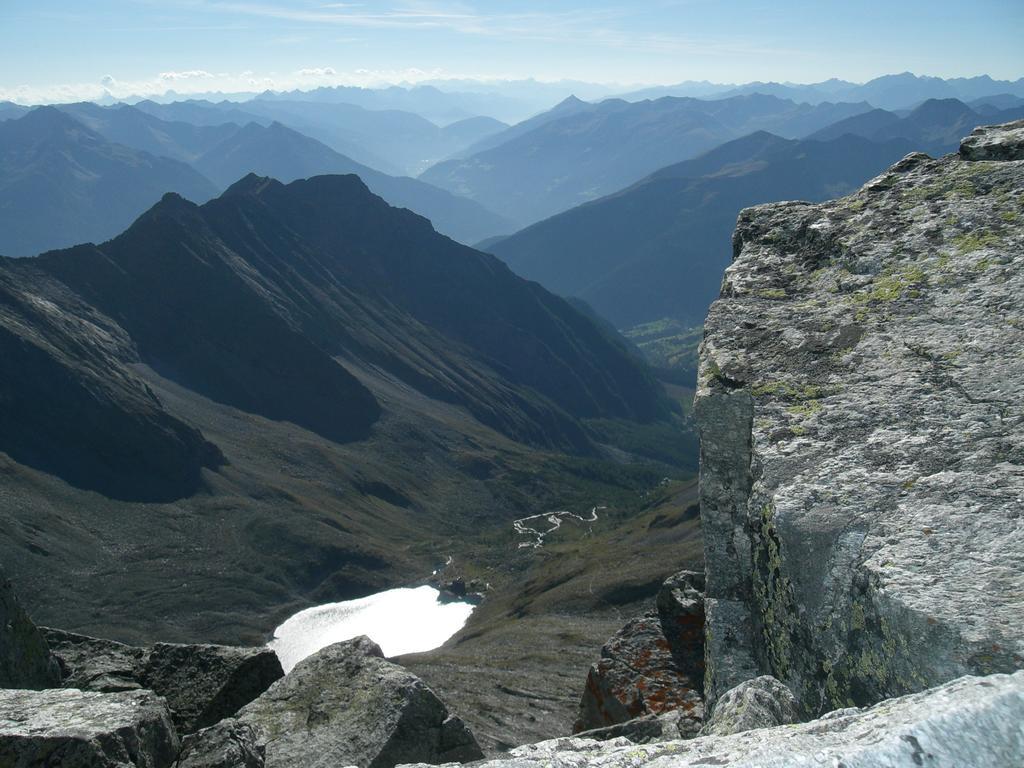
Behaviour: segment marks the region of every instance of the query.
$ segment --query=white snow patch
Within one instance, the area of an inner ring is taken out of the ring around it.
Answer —
[[[472,604],[460,602],[438,602],[439,591],[429,585],[415,588],[399,588],[382,592],[360,599],[318,606],[301,611],[290,618],[275,630],[273,640],[267,645],[277,653],[286,674],[303,659],[332,644],[366,634],[380,646],[385,656],[392,657],[408,653],[428,651],[440,646],[464,626],[474,608]]]

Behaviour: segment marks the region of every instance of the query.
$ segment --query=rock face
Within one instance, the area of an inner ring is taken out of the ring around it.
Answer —
[[[481,759],[483,755],[472,734],[460,719],[449,715],[443,703],[416,677],[384,659],[380,648],[365,636],[327,647],[304,661],[238,714],[238,723],[256,728],[260,733],[258,746],[265,750],[267,768],[307,768],[354,765],[364,768],[388,768],[402,762],[441,763]]]
[[[966,674],[1008,672],[1024,667],[1024,569],[1024,529],[1019,522],[1024,489],[1024,165],[1020,123],[980,130],[966,140],[960,156],[910,155],[852,196],[823,204],[779,203],[746,210],[740,215],[734,239],[735,257],[706,323],[696,410],[701,433],[701,504],[707,575],[707,695],[710,702],[742,681],[767,672],[787,684],[807,715],[919,691]]]
[[[149,648],[140,648],[52,629],[44,629],[46,635],[65,672],[64,687],[101,692],[148,689],[165,698],[179,732],[190,733],[212,725],[234,714],[269,688],[271,684],[283,676],[283,671],[275,653],[269,649],[206,645],[157,644]]]
[[[0,690],[0,765],[7,767],[58,766],[64,768],[170,768],[177,758],[179,745],[167,708],[162,699],[147,691],[135,691],[106,694],[65,689],[53,689],[48,691]]]
[[[657,768],[686,768],[690,766],[728,766],[732,768],[805,768],[809,766],[845,766],[849,768],[892,768],[896,766],[932,766],[936,768],[985,768],[1020,765],[1024,750],[1024,671],[1009,675],[995,675],[984,678],[966,677],[929,691],[888,701],[868,709],[844,709],[809,723],[748,731],[729,736],[715,736],[640,746],[622,738],[604,742],[576,738],[555,740],[513,749],[506,758],[480,763],[480,768]]]
[[[32,622],[18,601],[11,584],[0,569],[0,688],[39,689],[58,686],[60,682],[60,672],[57,662],[51,655],[45,638]]]
[[[719,698],[711,718],[701,730],[701,735],[711,735],[726,736],[750,730],[767,728],[799,722],[798,704],[791,691],[783,684],[771,676],[761,676],[742,683]]]
[[[631,620],[602,647],[601,658],[589,671],[574,731],[578,733],[601,728],[600,739],[627,734],[622,728],[609,728],[642,717],[645,722],[632,724],[628,730],[641,740],[648,741],[662,730],[663,723],[656,716],[671,712],[685,714],[683,719],[674,718],[668,730],[673,738],[695,734],[699,731],[704,712],[701,691],[703,683],[703,574],[685,571],[667,579],[657,598],[657,610]]]

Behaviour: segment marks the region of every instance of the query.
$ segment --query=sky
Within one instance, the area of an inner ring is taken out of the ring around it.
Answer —
[[[878,75],[905,71],[945,77],[987,74],[1002,80],[1024,77],[1024,3],[1020,0],[843,0],[658,0],[627,2],[576,0],[461,2],[457,0],[407,0],[352,2],[303,0],[0,0],[0,98],[26,103],[161,94],[170,89],[180,93],[281,90],[341,84],[371,86],[455,78],[573,80],[621,85],[670,84],[688,80],[739,83],[760,80],[813,82],[835,77],[862,82]]]

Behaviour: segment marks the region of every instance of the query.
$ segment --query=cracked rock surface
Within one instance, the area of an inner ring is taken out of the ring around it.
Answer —
[[[710,702],[745,679],[769,673],[790,686],[808,716],[919,691],[964,675],[1010,672],[1024,667],[1024,568],[1024,142],[1024,122],[976,130],[959,154],[937,159],[913,153],[851,196],[822,204],[776,203],[742,211],[734,237],[735,257],[706,323],[696,407],[702,442],[701,502],[707,573],[707,695]]]

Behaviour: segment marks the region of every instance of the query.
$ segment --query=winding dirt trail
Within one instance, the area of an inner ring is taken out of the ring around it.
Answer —
[[[534,515],[518,519],[513,522],[513,527],[516,533],[530,537],[531,541],[520,542],[517,548],[539,548],[543,546],[545,537],[560,528],[564,520],[576,521],[583,523],[592,523],[598,521],[598,511],[607,510],[607,506],[593,506],[589,517],[584,517],[564,510]],[[546,520],[550,527],[544,530],[526,524],[535,520]]]

